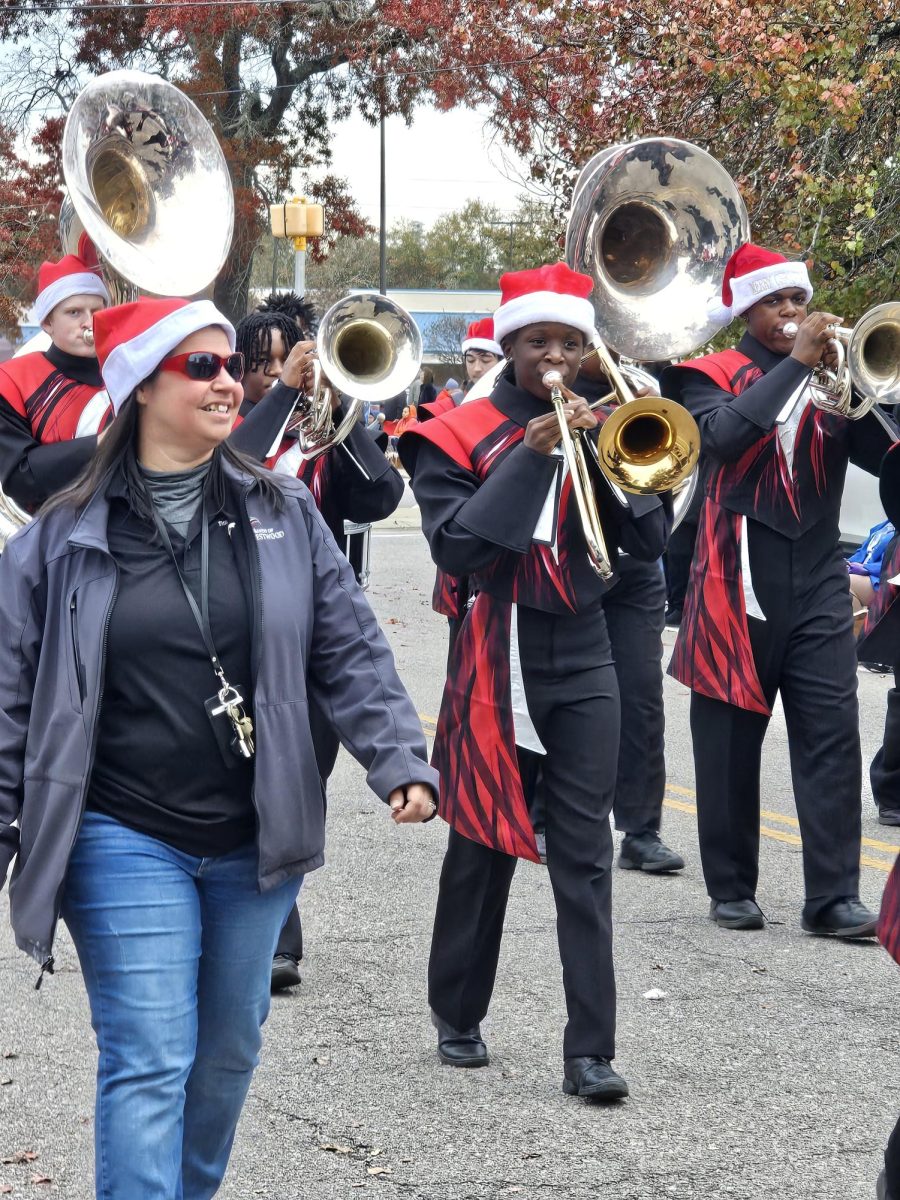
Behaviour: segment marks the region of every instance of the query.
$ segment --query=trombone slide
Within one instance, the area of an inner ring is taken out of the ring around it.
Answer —
[[[572,485],[587,546],[590,564],[599,577],[608,582],[614,574],[601,525],[594,490],[583,447],[569,429],[564,409],[563,380],[560,372],[550,371],[543,376],[543,383],[551,390],[551,399],[560,429],[562,450],[572,481]]]

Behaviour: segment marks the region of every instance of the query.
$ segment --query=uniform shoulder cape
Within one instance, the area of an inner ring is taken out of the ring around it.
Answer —
[[[41,351],[0,363],[0,394],[18,414],[30,423],[34,437],[43,443],[67,441],[73,438],[96,433],[112,419],[112,408],[102,384],[83,383],[70,378]]]
[[[453,408],[441,414],[439,418],[420,423],[406,431],[404,439],[423,438],[435,445],[463,469],[473,470],[473,457],[476,447],[502,424],[509,420],[495,406],[487,396],[463,406]]]

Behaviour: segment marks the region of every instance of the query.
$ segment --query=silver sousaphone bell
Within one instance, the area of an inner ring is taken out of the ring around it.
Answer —
[[[203,291],[216,278],[230,249],[234,220],[234,205],[229,170],[213,129],[193,102],[176,86],[154,75],[123,69],[98,76],[79,93],[67,117],[62,144],[62,166],[68,193],[60,214],[60,235],[65,253],[79,253],[84,233],[94,245],[115,304],[124,302],[143,292],[163,296],[191,296]]]

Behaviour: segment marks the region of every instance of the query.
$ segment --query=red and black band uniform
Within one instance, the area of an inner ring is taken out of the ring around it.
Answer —
[[[716,902],[754,898],[758,879],[761,749],[777,692],[781,694],[788,734],[794,794],[802,835],[807,919],[814,920],[836,899],[858,896],[861,825],[861,771],[855,650],[845,561],[839,549],[839,509],[848,460],[875,474],[893,436],[873,413],[856,423],[820,410],[807,401],[810,369],[791,357],[776,355],[746,332],[737,349],[696,359],[663,373],[662,391],[685,404],[700,427],[702,509],[685,607],[669,673],[692,689],[691,706],[701,856],[708,893]],[[791,417],[786,415],[789,399],[797,396]]]
[[[356,424],[344,442],[312,460],[303,460],[296,437],[285,435],[273,456],[266,456],[297,402],[298,391],[278,381],[258,404],[242,406],[243,421],[230,438],[234,447],[263,461],[276,473],[295,475],[308,487],[339,547],[345,547],[344,521],[364,523],[383,519],[395,511],[403,493],[403,481],[361,423]],[[324,785],[333,771],[340,745],[337,735],[316,704],[310,703],[310,722],[319,773]],[[302,929],[299,912],[296,905],[284,926],[275,955],[289,954],[300,960],[303,955]],[[341,417],[338,411],[334,418],[337,426]]]
[[[441,813],[451,826],[441,878],[429,967],[429,1000],[436,1015],[456,1029],[470,1029],[484,1018],[493,990],[507,899],[518,856],[538,861],[529,808],[539,791],[546,811],[547,862],[558,914],[557,927],[569,1019],[564,1038],[564,1056],[614,1055],[615,1005],[611,918],[612,837],[609,825],[619,741],[618,688],[603,608],[605,586],[590,566],[569,480],[559,456],[539,454],[523,444],[528,421],[547,412],[547,402],[516,386],[510,367],[490,395],[410,430],[400,443],[435,564],[452,575],[469,577],[476,595],[454,644],[432,759],[442,778]],[[631,497],[623,507],[598,473],[595,491],[609,545],[650,561],[660,558],[670,526],[670,506],[656,497]]]
[[[98,435],[114,418],[95,357],[73,356],[53,345],[47,351],[24,355],[0,365],[0,482],[5,492],[22,508],[32,511],[79,476],[94,455]]]

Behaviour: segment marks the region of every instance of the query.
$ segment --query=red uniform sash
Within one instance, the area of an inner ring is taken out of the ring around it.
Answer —
[[[107,426],[113,417],[113,411],[102,387],[78,382],[69,378],[42,353],[38,352],[9,360],[0,366],[0,394],[18,414],[29,422],[34,438],[43,444],[68,441],[78,436],[96,433]]]

